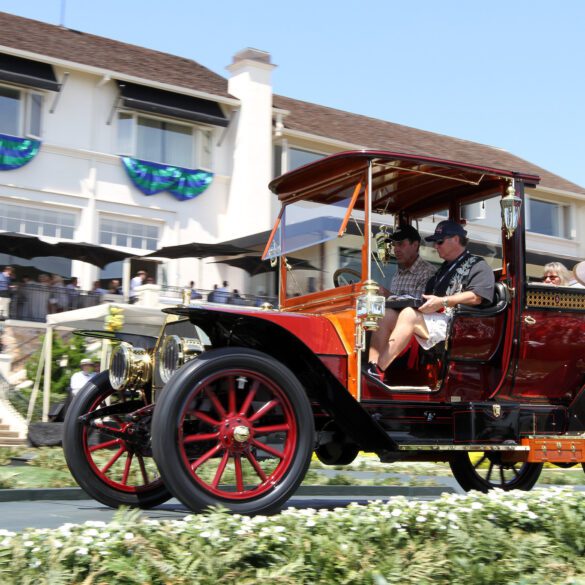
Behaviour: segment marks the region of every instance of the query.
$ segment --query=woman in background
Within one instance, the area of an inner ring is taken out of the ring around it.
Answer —
[[[560,262],[552,262],[546,264],[543,269],[544,272],[543,277],[543,282],[546,284],[558,286],[570,286],[573,279],[571,272],[567,269],[565,265]]]

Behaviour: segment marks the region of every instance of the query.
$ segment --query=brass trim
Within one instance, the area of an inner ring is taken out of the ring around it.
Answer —
[[[465,451],[469,452],[478,451],[530,451],[530,447],[522,445],[510,445],[498,444],[494,445],[488,444],[476,444],[446,445],[441,445],[425,444],[423,445],[411,444],[399,445],[399,451]]]

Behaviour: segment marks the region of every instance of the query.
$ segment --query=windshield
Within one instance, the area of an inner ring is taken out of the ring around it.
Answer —
[[[287,256],[286,298],[328,290],[346,284],[362,281],[362,257],[364,242],[364,223],[363,212],[355,211],[351,215],[345,233],[341,236],[314,244],[295,252],[294,256]],[[387,265],[382,265],[373,253],[371,257],[371,274],[374,281],[388,289],[390,282],[396,270],[396,264],[393,259]]]
[[[269,243],[266,258],[271,259],[337,238],[348,213],[356,187],[352,186],[337,194],[338,198],[335,202],[325,204],[312,201],[303,200],[286,205],[280,218],[276,229]]]

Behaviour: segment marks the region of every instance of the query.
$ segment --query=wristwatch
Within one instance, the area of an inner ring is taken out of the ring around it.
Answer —
[[[444,297],[442,302],[444,309],[448,309],[449,307],[449,297]]]

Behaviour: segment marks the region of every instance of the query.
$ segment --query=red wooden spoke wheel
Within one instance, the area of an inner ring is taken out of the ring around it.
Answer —
[[[310,462],[314,438],[313,418],[310,405],[302,387],[290,370],[269,356],[256,351],[236,348],[206,352],[186,366],[169,382],[158,403],[153,420],[153,453],[166,484],[174,495],[190,508],[197,511],[212,505],[222,505],[233,511],[244,513],[256,513],[277,510],[299,485]]]
[[[78,483],[90,496],[107,505],[114,507],[125,506],[149,508],[164,502],[170,498],[170,494],[165,487],[152,459],[150,447],[150,425],[152,414],[152,407],[139,398],[139,394],[131,392],[117,393],[110,385],[107,372],[102,372],[91,380],[74,399],[68,410],[64,426],[63,443],[66,460],[72,474]]]

